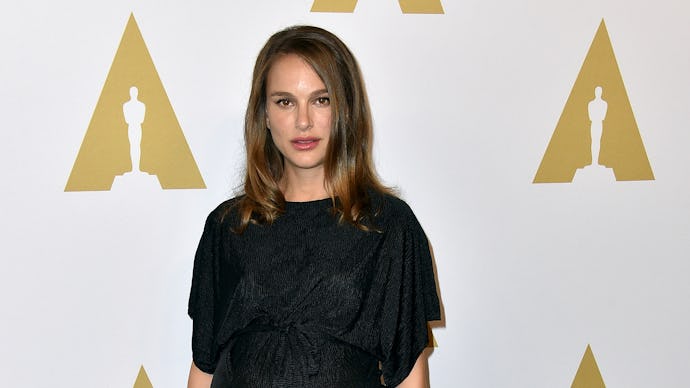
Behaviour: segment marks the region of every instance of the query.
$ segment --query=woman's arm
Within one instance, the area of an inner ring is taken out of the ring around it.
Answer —
[[[398,385],[398,388],[429,388],[428,375],[428,356],[426,348],[420,355],[417,360],[410,373],[400,385]]]
[[[208,374],[202,371],[192,362],[189,375],[188,382],[188,388],[210,388],[213,375]]]

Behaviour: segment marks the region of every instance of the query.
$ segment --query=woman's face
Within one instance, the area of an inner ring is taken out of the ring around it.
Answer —
[[[297,55],[290,54],[279,57],[268,72],[266,81],[267,123],[274,143],[283,156],[286,178],[309,172],[323,175],[324,170],[323,166],[329,141],[332,115],[329,96],[326,86],[310,65]]]

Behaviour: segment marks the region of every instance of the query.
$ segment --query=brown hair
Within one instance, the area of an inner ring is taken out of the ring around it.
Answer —
[[[372,210],[369,192],[390,193],[388,189],[381,184],[374,169],[372,158],[372,120],[364,84],[359,67],[352,53],[337,36],[321,28],[310,26],[293,26],[278,32],[269,38],[257,57],[253,73],[253,79],[245,119],[246,172],[244,184],[244,195],[238,203],[240,219],[239,232],[243,231],[250,222],[271,223],[285,210],[285,200],[278,184],[283,175],[283,157],[274,144],[271,135],[266,126],[266,81],[268,73],[276,59],[283,55],[294,54],[300,57],[314,69],[328,90],[332,112],[332,127],[324,164],[325,176],[325,186],[333,202],[333,209],[341,222],[349,222],[361,229],[368,230],[365,220]]]

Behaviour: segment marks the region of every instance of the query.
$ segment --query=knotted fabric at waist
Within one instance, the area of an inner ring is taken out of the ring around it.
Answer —
[[[320,361],[318,349],[318,344],[325,338],[330,337],[326,333],[320,332],[309,326],[296,322],[276,323],[272,322],[262,323],[258,323],[252,322],[244,328],[237,331],[230,336],[231,341],[245,335],[259,333],[276,333],[282,336],[287,336],[290,344],[290,349],[303,370],[310,375],[316,375],[319,371]]]
[[[240,387],[302,388],[311,387],[380,387],[380,371],[378,367],[378,359],[365,350],[313,325],[296,322],[277,322],[261,316],[253,320],[243,328],[234,330],[225,343],[214,377],[213,388]]]

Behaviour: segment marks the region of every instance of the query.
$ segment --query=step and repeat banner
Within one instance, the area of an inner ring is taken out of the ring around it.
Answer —
[[[66,0],[6,3],[0,16],[0,95],[2,183],[0,229],[0,385],[10,387],[184,387],[191,359],[191,322],[186,313],[194,254],[207,212],[240,189],[244,158],[242,128],[254,59],[269,35],[291,24],[314,24],[338,34],[357,56],[365,77],[375,121],[375,161],[385,183],[395,187],[416,213],[433,247],[444,321],[434,323],[429,377],[432,387],[510,388],[599,387],[687,387],[690,356],[690,48],[690,5],[680,0],[641,1],[373,0],[226,1],[184,2]]]

